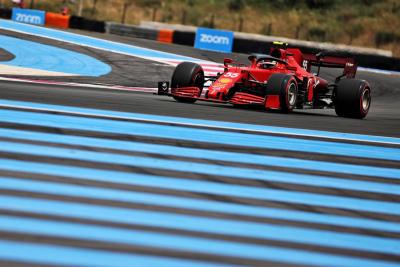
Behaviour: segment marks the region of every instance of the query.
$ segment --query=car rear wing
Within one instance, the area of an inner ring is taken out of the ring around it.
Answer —
[[[340,56],[329,54],[326,52],[320,52],[316,54],[311,54],[303,53],[297,48],[287,48],[288,55],[293,56],[300,66],[302,66],[307,72],[311,72],[312,65],[318,67],[317,75],[319,75],[320,67],[337,68],[343,68],[343,74],[337,78],[339,79],[343,77],[350,78],[354,78],[356,74],[357,69],[357,65],[353,57],[347,56]]]
[[[325,53],[321,52],[317,54],[302,54],[303,60],[302,65],[306,70],[310,72],[312,66],[318,67],[318,71],[317,75],[319,75],[320,67],[335,68],[343,68],[343,74],[337,78],[339,79],[343,77],[350,78],[354,78],[356,74],[357,70],[357,65],[353,57],[344,57],[328,55]]]

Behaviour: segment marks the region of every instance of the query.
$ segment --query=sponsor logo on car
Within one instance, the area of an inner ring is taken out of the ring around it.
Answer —
[[[195,48],[206,50],[216,51],[221,52],[232,52],[233,36],[233,32],[217,30],[205,28],[198,28],[196,34],[195,44]]]
[[[23,9],[17,8],[13,8],[12,11],[12,20],[23,23],[33,24],[40,25],[44,25],[45,23],[45,12],[40,10]]]
[[[223,78],[219,79],[219,82],[225,84],[231,83],[232,81],[232,79],[228,78]]]
[[[211,88],[219,90],[226,87],[227,85],[228,84],[221,83],[218,81],[214,82],[211,86]]]

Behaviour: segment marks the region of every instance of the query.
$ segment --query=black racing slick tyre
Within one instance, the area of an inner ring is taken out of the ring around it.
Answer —
[[[171,83],[172,93],[175,88],[188,87],[199,87],[200,91],[198,96],[200,96],[204,85],[204,72],[201,66],[195,63],[189,62],[182,62],[176,67],[172,76]],[[194,98],[173,96],[176,101],[181,102],[189,103],[193,103],[197,100]]]
[[[266,90],[266,95],[279,95],[280,102],[281,112],[286,113],[291,112],[294,108],[296,104],[297,98],[298,89],[298,85],[295,78],[291,75],[279,73],[277,74],[272,74],[268,80]]]
[[[367,115],[371,104],[371,88],[369,84],[365,80],[351,79],[344,79],[339,81],[335,92],[334,99],[335,110],[337,115],[343,117],[362,119]]]

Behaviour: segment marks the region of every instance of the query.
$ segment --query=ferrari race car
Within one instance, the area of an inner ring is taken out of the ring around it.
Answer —
[[[269,110],[278,110],[285,113],[290,112],[294,109],[313,108],[334,108],[338,116],[363,119],[367,114],[371,103],[371,88],[368,82],[364,80],[355,79],[357,66],[353,58],[336,57],[327,55],[322,52],[315,54],[304,54],[299,49],[287,48],[287,45],[280,44],[272,47],[269,54],[253,54],[248,57],[250,62],[248,66],[237,63],[228,58],[224,59],[224,71],[216,76],[205,76],[201,66],[191,62],[182,62],[176,68],[172,76],[170,94],[167,82],[159,83],[158,94],[167,94],[173,97],[176,101],[190,103],[199,100],[233,104],[235,106],[246,106],[255,105],[262,106]],[[330,83],[319,76],[321,67],[336,68],[343,68],[343,73],[335,79],[334,83]],[[206,84],[208,84],[208,90],[202,94]],[[318,70],[316,74],[312,72],[311,67]]]

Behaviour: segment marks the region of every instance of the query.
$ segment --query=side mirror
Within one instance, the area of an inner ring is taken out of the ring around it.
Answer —
[[[322,51],[321,51],[315,55],[318,62],[319,61],[321,61],[319,60],[325,56],[325,53]]]
[[[227,58],[226,58],[224,60],[224,66],[227,67],[229,66],[227,65],[234,62],[233,59]]]
[[[162,82],[158,82],[158,89],[157,94],[160,95],[168,95],[169,87],[169,82],[167,81],[160,81]]]

